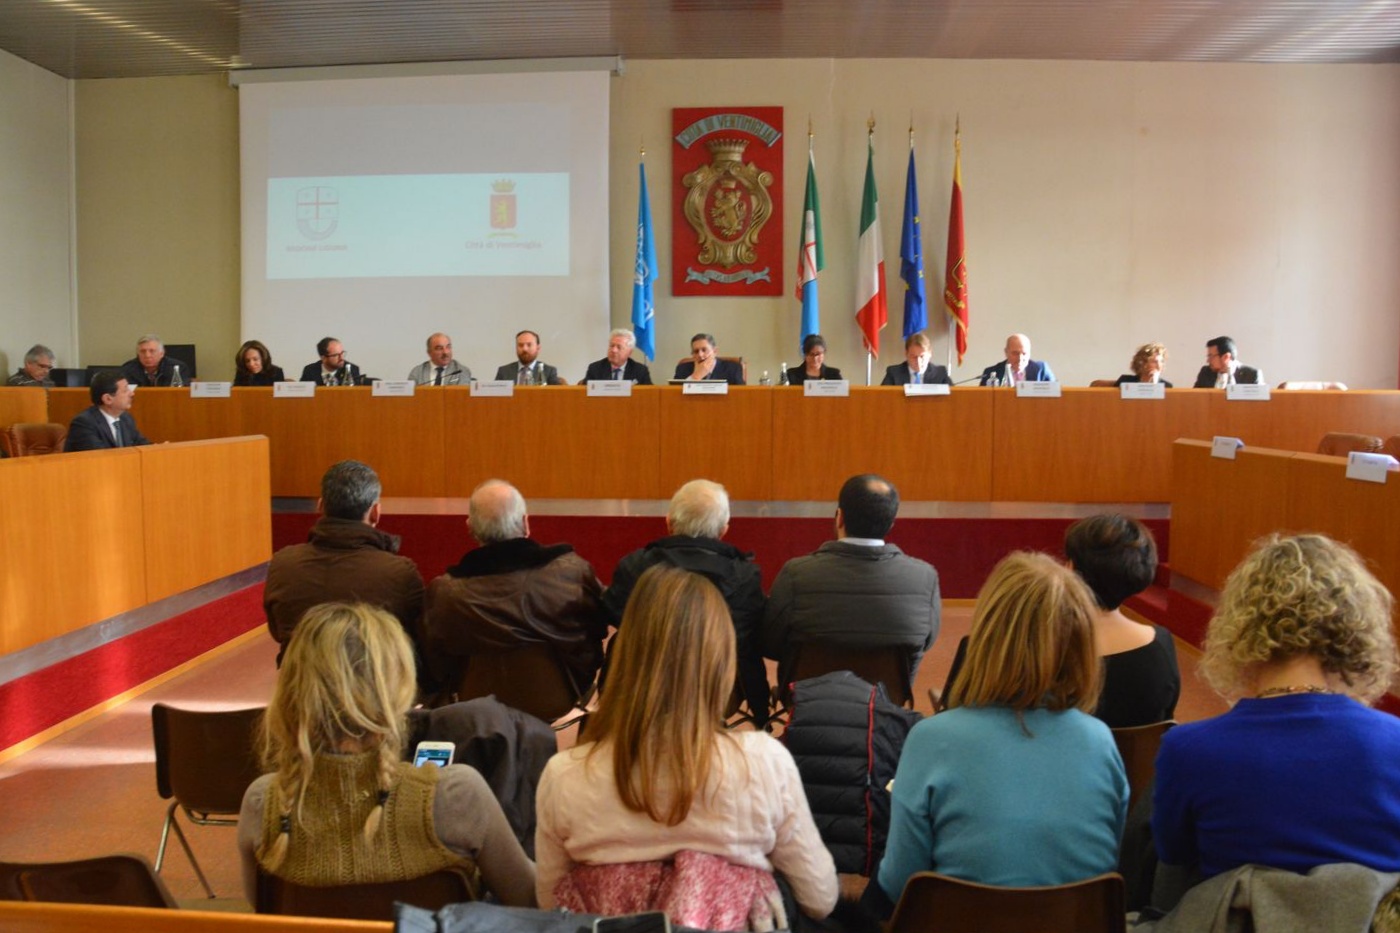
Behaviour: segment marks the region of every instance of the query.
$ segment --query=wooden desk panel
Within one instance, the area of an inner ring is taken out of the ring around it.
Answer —
[[[1210,588],[1220,590],[1226,577],[1258,538],[1288,526],[1287,503],[1294,499],[1292,463],[1294,452],[1252,448],[1239,450],[1235,461],[1212,458],[1208,442],[1180,441],[1174,445],[1173,462],[1171,548],[1172,570]]]
[[[850,398],[807,398],[797,387],[773,393],[773,467],[772,498],[780,500],[834,500],[846,477],[874,471],[892,480],[905,500],[984,501],[991,498],[991,448],[992,392],[956,390],[948,396],[906,398],[899,387],[852,387]]]
[[[757,386],[730,387],[727,396],[684,395],[681,387],[656,387],[660,395],[659,416],[656,429],[659,446],[658,484],[661,498],[669,497],[679,486],[692,479],[703,478],[724,484],[732,500],[765,500],[773,498],[774,447],[773,440],[773,396],[777,389]],[[819,498],[830,498],[830,490]]]
[[[91,404],[89,390],[85,388],[64,388],[51,390],[48,394],[48,417],[41,420],[68,425],[75,416]]]
[[[1296,532],[1319,531],[1348,544],[1367,559],[1371,570],[1393,594],[1400,594],[1400,535],[1395,528],[1395,518],[1400,515],[1400,474],[1391,473],[1384,485],[1345,478],[1346,459],[1312,454],[1300,454],[1292,459],[1293,481],[1288,501],[1289,529]]]
[[[633,396],[588,398],[586,386],[517,387],[512,398],[471,397],[467,389],[449,389],[442,430],[447,440],[444,495],[465,497],[481,482],[490,478],[507,479],[528,498],[659,498],[670,495],[658,485],[658,445],[656,428],[662,388],[634,387]]]
[[[141,460],[138,448],[0,460],[0,569],[0,654],[20,650],[146,603],[144,551],[144,512],[140,502]]]
[[[136,448],[140,456],[145,545],[146,602],[154,601],[241,571],[271,559],[271,515],[265,504],[270,500],[268,439],[262,436],[215,441],[200,441]]]
[[[16,423],[43,423],[48,421],[48,404],[45,389],[38,387],[8,387],[0,386],[0,430]]]
[[[1220,435],[1240,437],[1248,446],[1314,453],[1323,436],[1331,431],[1373,434],[1383,438],[1400,432],[1400,393],[1373,391],[1272,391],[1269,402],[1229,402],[1223,391],[1199,390],[1211,399],[1209,418],[1212,433],[1199,439]]]
[[[0,928],[9,933],[195,933],[392,933],[394,925],[389,922],[293,917],[195,910],[177,910],[13,901],[0,903]]]
[[[955,389],[990,394],[995,398],[993,417],[984,429],[992,432],[992,500],[997,501],[1101,502],[1165,501],[1171,493],[1172,443],[1177,437],[1207,437],[1208,394],[1168,390],[1165,401],[1123,400],[1117,390],[1064,388],[1060,399],[1017,398],[1013,389]]]

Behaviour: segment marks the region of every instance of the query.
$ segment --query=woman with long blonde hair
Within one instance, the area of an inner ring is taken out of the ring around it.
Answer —
[[[753,873],[779,872],[790,883],[797,905],[810,916],[824,918],[835,905],[838,887],[834,864],[814,825],[796,766],[786,748],[763,731],[727,732],[723,717],[734,682],[735,640],[726,605],[719,591],[702,576],[659,564],[643,573],[629,599],[611,656],[608,684],[578,746],[553,757],[540,780],[537,801],[537,894],[541,907],[566,906],[603,912],[622,902],[615,897],[590,898],[590,890],[630,888],[632,909],[667,908],[636,891],[639,875],[626,867],[643,863],[664,873],[694,853],[740,870],[738,874],[710,872],[709,878],[746,878]],[[672,916],[673,922],[694,922],[694,916]]]
[[[406,880],[451,866],[477,867],[486,885],[503,903],[533,907],[534,871],[483,777],[467,765],[416,768],[403,760],[406,716],[417,692],[412,647],[399,622],[387,612],[367,605],[330,603],[308,609],[292,635],[263,724],[263,757],[272,772],[257,779],[246,792],[240,813],[238,838],[246,897],[255,903],[258,869],[300,885],[321,886]]]

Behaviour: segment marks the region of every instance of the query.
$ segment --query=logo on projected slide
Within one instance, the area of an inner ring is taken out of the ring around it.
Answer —
[[[489,206],[489,217],[491,229],[498,231],[513,231],[517,223],[517,200],[515,192],[516,183],[509,179],[499,179],[491,183],[492,190]],[[514,234],[498,233],[493,236],[510,235]]]
[[[305,238],[312,240],[321,240],[330,236],[338,226],[339,202],[337,189],[325,186],[309,186],[298,189],[296,193],[296,213],[298,229]]]

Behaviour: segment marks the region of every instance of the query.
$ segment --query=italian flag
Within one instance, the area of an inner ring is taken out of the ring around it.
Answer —
[[[863,342],[868,352],[878,358],[879,348],[879,332],[887,323],[887,293],[885,281],[885,269],[881,239],[878,208],[878,197],[873,171],[873,137],[868,142],[868,154],[863,193],[858,251],[857,296],[858,306],[856,321],[863,335]]]

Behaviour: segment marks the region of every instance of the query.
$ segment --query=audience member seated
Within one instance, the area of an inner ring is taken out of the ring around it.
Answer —
[[[1207,342],[1206,364],[1199,372],[1193,387],[1198,388],[1223,388],[1233,384],[1263,384],[1265,380],[1261,370],[1238,363],[1236,345],[1232,338],[1222,335]]]
[[[1052,382],[1057,380],[1048,363],[1031,359],[1031,341],[1025,334],[1013,334],[1008,337],[1004,350],[1005,360],[984,369],[979,384],[983,386],[1010,386],[1018,383],[1039,381]]]
[[[1094,645],[1092,596],[1077,575],[1048,556],[1021,552],[1006,557],[994,569],[979,594],[972,621],[966,666],[949,699],[950,710],[915,724],[905,743],[894,782],[890,830],[886,851],[874,883],[867,888],[865,903],[878,915],[887,916],[912,873],[929,870],[976,883],[1000,886],[1059,885],[1115,871],[1130,789],[1109,727],[1089,714],[1095,708],[1101,683]]]
[[[782,744],[764,731],[726,731],[722,720],[735,675],[735,641],[723,598],[708,579],[673,567],[655,566],[643,573],[628,603],[610,665],[609,681],[578,745],[555,756],[546,768],[537,794],[537,891],[540,907],[606,913],[667,909],[673,923],[704,929],[758,929],[778,893],[770,872],[784,875],[803,914],[823,919],[837,903],[838,885],[834,864],[815,827],[792,756]],[[691,897],[651,899],[658,881]],[[773,927],[787,928],[786,917],[767,916]]]
[[[331,466],[323,476],[318,509],[321,515],[310,531],[307,543],[287,546],[276,553],[270,561],[264,591],[264,606],[270,633],[281,647],[277,659],[279,666],[289,642],[304,613],[315,604],[338,600],[364,602],[383,609],[397,619],[418,649],[424,587],[414,561],[398,554],[400,538],[379,531],[381,484],[374,470],[364,463],[348,459]]]
[[[1160,343],[1148,343],[1139,347],[1135,352],[1130,365],[1132,373],[1121,375],[1116,381],[1116,386],[1128,383],[1160,383],[1170,389],[1173,383],[1162,378],[1163,367],[1167,354],[1165,346]]]
[[[894,646],[908,648],[911,683],[923,655],[936,639],[940,623],[941,603],[938,574],[927,562],[905,555],[899,547],[885,540],[895,521],[900,498],[894,484],[872,473],[851,477],[840,490],[835,518],[836,540],[824,543],[815,553],[787,561],[773,583],[763,625],[764,654],[779,661],[778,684],[783,688],[790,684],[796,651],[803,642],[862,648]]]
[[[547,643],[572,677],[575,687],[581,694],[592,682],[602,661],[602,642],[607,632],[601,586],[591,565],[566,544],[544,546],[532,540],[526,503],[519,491],[502,480],[487,480],[473,491],[468,508],[467,531],[480,545],[428,586],[424,624],[430,659],[437,681],[450,691],[460,681],[462,665],[475,651],[507,649],[526,643]]]
[[[952,381],[945,366],[931,362],[931,345],[928,337],[923,332],[917,332],[905,339],[906,362],[889,366],[881,384],[888,386],[911,384],[939,384],[952,385]]]
[[[455,865],[479,870],[486,887],[504,904],[534,907],[534,871],[482,774],[463,764],[416,767],[403,761],[406,716],[416,697],[413,651],[401,627],[391,615],[368,605],[318,605],[306,613],[291,640],[263,724],[263,759],[272,772],[257,779],[245,793],[237,829],[245,897],[255,902],[257,868],[298,885],[325,886],[409,880]]]
[[[620,561],[602,600],[611,624],[619,627],[631,593],[643,572],[658,563],[673,566],[706,576],[717,587],[726,603],[735,632],[739,685],[757,725],[762,726],[768,718],[770,693],[759,637],[766,601],[763,593],[760,569],[751,555],[721,540],[728,531],[730,514],[729,499],[724,486],[701,478],[684,484],[672,497],[666,519],[668,535],[630,553]]]
[[[565,381],[558,376],[557,367],[538,361],[538,356],[542,345],[538,334],[529,330],[522,330],[516,334],[516,348],[517,362],[504,365],[498,368],[496,375],[497,380],[513,382],[518,385],[564,385]]]
[[[285,375],[281,367],[273,365],[270,352],[264,344],[256,340],[248,340],[240,348],[235,358],[236,372],[233,385],[240,386],[270,386],[275,383],[285,381]]]
[[[138,340],[136,357],[124,363],[121,370],[122,375],[132,387],[170,386],[176,384],[188,384],[193,375],[188,364],[167,356],[161,337],[148,333]]]
[[[1385,693],[1398,667],[1392,627],[1392,597],[1351,549],[1319,535],[1267,539],[1230,574],[1208,629],[1200,669],[1212,687],[1236,704],[1222,716],[1177,726],[1164,736],[1158,760],[1152,823],[1158,854],[1164,864],[1197,868],[1204,879],[1250,863],[1301,873],[1327,863],[1352,863],[1383,872],[1400,872],[1400,719],[1367,707]]]
[[[634,332],[624,328],[611,330],[605,358],[591,363],[587,368],[581,384],[593,380],[631,381],[639,385],[653,385],[648,365],[630,358],[637,341]]]
[[[673,378],[677,380],[702,380],[725,381],[732,385],[745,385],[742,363],[737,361],[721,359],[715,355],[717,345],[712,334],[699,333],[692,337],[691,344],[692,359],[678,364]]]
[[[70,423],[64,446],[66,452],[109,449],[124,447],[149,445],[151,441],[141,434],[129,412],[133,401],[134,390],[118,371],[106,370],[94,375],[90,387],[91,406],[74,417]]]
[[[426,341],[428,359],[408,372],[407,379],[418,385],[429,386],[460,385],[470,384],[472,380],[470,369],[454,359],[452,341],[449,335],[434,332]]]
[[[318,361],[305,365],[299,381],[312,382],[328,387],[367,385],[373,381],[371,377],[363,375],[357,365],[348,361],[341,342],[334,337],[323,337],[317,344]]]
[[[803,364],[786,370],[787,380],[790,385],[800,385],[807,380],[839,380],[844,379],[839,369],[825,365],[824,360],[827,348],[825,339],[819,334],[809,334],[803,339],[802,346],[804,357]]]
[[[22,366],[5,381],[7,386],[35,386],[51,388],[55,385],[49,374],[57,361],[52,350],[41,344],[36,344],[26,352]]]

